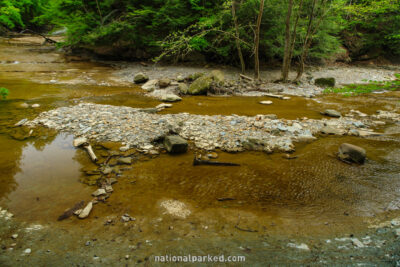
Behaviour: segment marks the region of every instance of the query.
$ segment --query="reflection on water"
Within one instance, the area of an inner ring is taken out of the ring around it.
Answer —
[[[7,206],[14,212],[17,217],[21,217],[27,220],[37,220],[41,218],[47,218],[54,221],[54,214],[60,214],[68,207],[72,205],[83,197],[87,198],[90,193],[90,189],[78,182],[80,175],[80,164],[72,159],[75,154],[75,150],[72,146],[72,137],[60,135],[53,140],[48,140],[48,144],[39,141],[24,145],[18,159],[13,158],[1,157],[2,161],[2,173],[1,178],[7,181],[13,181],[14,186],[7,190],[3,183],[1,194],[2,206]],[[16,162],[16,166],[9,166]]]
[[[92,214],[101,218],[110,214],[122,214],[128,211],[131,215],[151,216],[156,217],[160,215],[159,203],[161,199],[178,199],[187,202],[197,215],[218,223],[215,216],[236,222],[238,211],[245,213],[260,225],[268,224],[270,220],[287,220],[294,230],[298,227],[306,228],[314,220],[319,223],[327,218],[341,220],[345,213],[357,216],[370,216],[382,212],[392,200],[400,198],[400,145],[398,136],[394,135],[391,139],[370,140],[352,137],[338,137],[322,138],[311,144],[299,145],[295,154],[299,158],[292,160],[283,159],[281,154],[270,155],[252,152],[234,154],[220,153],[219,160],[240,163],[239,167],[192,166],[193,150],[182,156],[161,155],[155,159],[135,162],[132,169],[123,173],[107,205],[97,205]],[[15,57],[21,64],[14,64],[8,63],[0,65],[0,85],[9,88],[11,92],[9,99],[0,103],[0,205],[8,208],[23,220],[54,220],[67,208],[82,200],[88,201],[93,188],[79,182],[83,176],[81,169],[95,168],[83,150],[72,148],[72,136],[51,133],[42,129],[37,129],[29,136],[27,129],[12,127],[16,122],[24,118],[32,119],[43,111],[81,101],[145,108],[156,106],[159,102],[144,96],[138,87],[77,85],[65,84],[44,84],[31,82],[33,78],[47,82],[54,77],[44,71],[63,71],[59,79],[73,79],[78,75],[80,79],[91,71],[91,78],[106,77],[109,70],[91,63],[70,63],[62,61],[59,53],[41,54],[24,47],[20,50],[29,55],[25,58]],[[368,96],[356,97],[342,99],[336,96],[320,97],[331,104],[321,104],[316,101],[293,97],[290,101],[274,100],[274,105],[264,106],[257,103],[264,98],[250,98],[243,97],[217,98],[201,96],[193,97],[184,97],[182,102],[174,103],[172,109],[165,109],[162,113],[226,114],[251,115],[276,113],[280,118],[293,119],[301,117],[320,118],[319,111],[325,108],[337,108],[343,111],[354,108],[370,114],[378,109],[398,107],[398,92]],[[335,158],[338,147],[343,141],[364,147],[368,154],[368,162],[362,166],[346,165]],[[29,104],[38,103],[42,106],[37,109],[24,109],[19,106],[24,102]],[[0,62],[10,53],[21,48],[14,47],[10,50],[0,50]],[[95,150],[103,161],[108,155],[107,151]],[[38,60],[48,60],[52,64],[31,64]],[[233,200],[219,202],[218,198],[228,198]],[[391,126],[390,130],[398,133],[396,126]],[[19,70],[29,71],[21,74]]]

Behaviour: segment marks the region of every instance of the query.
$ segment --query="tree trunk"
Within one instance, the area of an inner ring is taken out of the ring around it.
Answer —
[[[304,65],[308,54],[308,50],[311,44],[312,32],[312,25],[314,18],[315,9],[317,0],[313,0],[313,2],[310,15],[309,14],[309,19],[305,38],[302,49],[302,53],[300,59],[298,68],[297,73],[296,81],[300,80],[304,72]]]
[[[255,79],[259,80],[260,79],[259,60],[259,45],[260,31],[262,18],[264,5],[264,0],[261,0],[260,5],[259,13],[258,15],[256,28],[254,45],[255,47]]]
[[[288,76],[289,74],[291,65],[291,61],[292,61],[295,44],[296,41],[297,31],[298,22],[300,17],[303,4],[304,0],[300,0],[298,12],[296,18],[295,24],[293,29],[292,36],[291,44],[290,49],[288,61]]]
[[[285,40],[284,51],[284,55],[282,67],[282,82],[286,83],[288,79],[289,70],[290,66],[289,62],[290,60],[289,58],[290,54],[291,42],[290,23],[292,14],[293,4],[293,0],[289,0],[287,13],[286,18]]]
[[[240,45],[239,36],[239,28],[236,15],[236,6],[237,2],[234,0],[232,2],[232,15],[234,23],[235,28],[235,32],[236,40],[235,38],[239,59],[240,59],[241,69],[242,74],[246,73],[245,72],[245,64],[241,49]]]

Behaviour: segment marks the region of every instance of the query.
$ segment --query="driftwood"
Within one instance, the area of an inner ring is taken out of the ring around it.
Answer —
[[[194,158],[193,165],[193,166],[202,165],[220,166],[240,166],[240,164],[227,162],[221,162],[215,161],[203,160]]]
[[[80,138],[74,139],[73,144],[74,147],[83,147],[88,153],[90,157],[93,162],[97,162],[98,159],[97,158],[91,146],[87,140],[86,138],[82,137]]]
[[[77,203],[70,209],[69,209],[63,213],[63,214],[59,216],[57,220],[60,221],[61,221],[68,218],[74,214],[74,212],[80,209],[82,209],[85,203],[86,202],[82,201],[78,203]]]
[[[57,44],[58,42],[50,38],[49,38],[42,34],[31,30],[30,29],[26,29],[24,30],[20,33],[29,32],[33,34],[38,35],[45,39],[45,42],[47,42],[51,44]]]
[[[90,144],[87,144],[83,146],[86,150],[91,158],[91,159],[93,162],[97,162],[98,159],[97,158]]]
[[[240,77],[247,80],[252,81],[254,81],[254,79],[248,76],[241,74],[240,73]]]

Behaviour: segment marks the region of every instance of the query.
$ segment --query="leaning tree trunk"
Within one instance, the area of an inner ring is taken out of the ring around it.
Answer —
[[[288,6],[288,10],[286,18],[285,40],[284,51],[284,55],[282,67],[282,82],[286,83],[288,79],[289,70],[290,66],[290,60],[289,56],[290,56],[291,41],[290,24],[292,12],[293,4],[293,0],[289,0]]]
[[[260,5],[259,13],[258,15],[256,28],[254,46],[255,44],[255,79],[259,80],[260,79],[259,54],[259,47],[260,31],[262,18],[264,5],[264,0],[261,0]]]
[[[235,37],[236,45],[241,66],[241,71],[243,75],[245,72],[245,64],[243,56],[240,45],[239,36],[239,26],[237,21],[236,12],[236,6],[237,2],[235,0],[233,1],[232,2],[232,15],[234,23],[235,29]]]

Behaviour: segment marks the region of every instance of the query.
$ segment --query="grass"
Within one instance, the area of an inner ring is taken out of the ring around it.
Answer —
[[[6,97],[7,97],[9,93],[8,89],[1,87],[0,88],[0,96],[2,99],[6,99]]]
[[[341,88],[326,88],[323,92],[327,94],[332,93],[336,93],[341,94],[345,96],[356,96],[361,94],[365,94],[377,91],[395,91],[400,89],[400,74],[395,74],[396,80],[390,81],[372,81],[370,80],[368,84],[353,84],[347,85]]]

